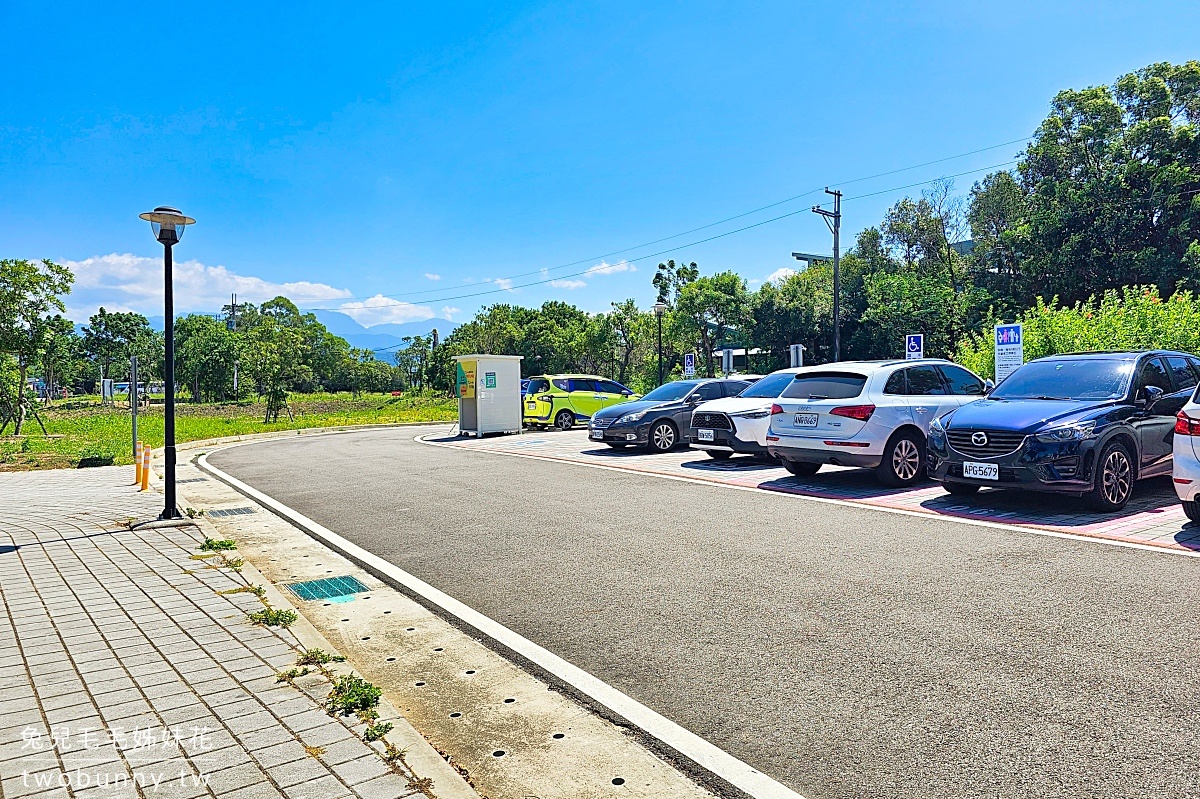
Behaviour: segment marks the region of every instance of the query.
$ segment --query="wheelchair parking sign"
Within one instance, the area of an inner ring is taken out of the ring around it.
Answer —
[[[905,341],[905,349],[906,359],[920,359],[924,357],[923,350],[923,334],[907,334]]]

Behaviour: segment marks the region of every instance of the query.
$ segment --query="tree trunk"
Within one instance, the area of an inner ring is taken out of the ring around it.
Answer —
[[[18,396],[16,422],[14,434],[20,436],[26,416],[26,407],[25,384],[27,373],[27,366],[23,360],[19,363],[19,373]]]

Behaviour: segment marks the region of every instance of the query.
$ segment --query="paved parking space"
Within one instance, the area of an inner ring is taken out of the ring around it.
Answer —
[[[1200,525],[1189,524],[1167,478],[1141,482],[1123,514],[1090,513],[1080,500],[1070,497],[988,489],[971,498],[953,497],[936,484],[925,483],[911,489],[892,489],[879,486],[870,470],[842,467],[825,467],[813,478],[797,478],[784,469],[738,456],[725,461],[715,461],[699,450],[685,449],[665,454],[652,454],[637,450],[616,450],[590,442],[584,430],[543,432],[479,439],[432,434],[421,438],[425,443],[577,463],[741,486],[928,514],[1157,547],[1182,552],[1200,552]]]

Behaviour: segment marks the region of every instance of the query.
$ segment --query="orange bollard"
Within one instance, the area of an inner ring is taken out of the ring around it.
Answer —
[[[151,448],[147,446],[143,446],[143,462],[141,474],[141,491],[149,491],[149,481],[151,457]]]
[[[137,440],[135,447],[134,461],[135,469],[135,486],[140,486],[142,474],[143,442]]]

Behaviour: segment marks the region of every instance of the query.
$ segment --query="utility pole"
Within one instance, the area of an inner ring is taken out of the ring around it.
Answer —
[[[842,193],[839,189],[831,191],[827,186],[824,192],[834,197],[834,206],[833,211],[826,210],[819,205],[813,206],[811,210],[822,216],[833,235],[833,277],[834,281],[833,296],[833,316],[834,336],[833,361],[837,363],[840,359],[840,254],[840,241],[841,207]]]

